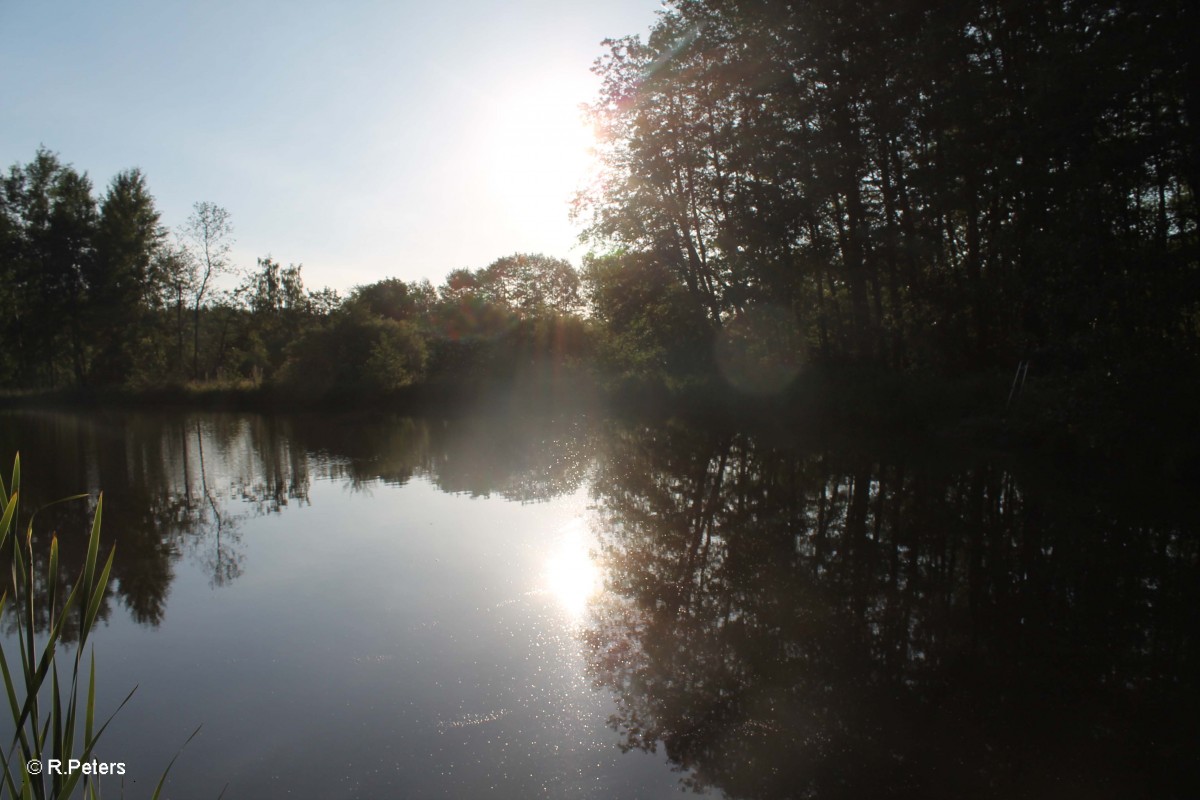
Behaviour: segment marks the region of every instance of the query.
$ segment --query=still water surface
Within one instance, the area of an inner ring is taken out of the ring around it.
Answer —
[[[198,724],[204,727],[171,772],[170,797],[280,797],[676,797],[681,789],[719,797],[1188,797],[1198,789],[1197,610],[1200,606],[1200,560],[1194,502],[1168,489],[1129,488],[1131,496],[991,460],[704,430],[679,423],[641,425],[580,417],[418,420],[387,416],[299,417],[219,414],[11,413],[0,416],[0,457],[22,452],[26,508],[83,490],[105,492],[104,536],[118,545],[114,579],[95,641],[103,708],[113,709],[135,683],[139,689],[101,741],[100,759],[126,762],[125,796],[148,796],[162,768]],[[34,546],[46,552],[51,530],[59,530],[67,575],[78,569],[89,510],[82,502],[45,511]]]

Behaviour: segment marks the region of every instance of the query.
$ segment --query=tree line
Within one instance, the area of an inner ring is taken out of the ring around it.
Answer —
[[[316,396],[334,392],[383,392],[433,378],[509,375],[523,365],[562,360],[583,351],[585,339],[579,276],[567,261],[538,254],[513,254],[482,268],[453,270],[441,286],[392,278],[356,288],[343,298],[331,289],[306,288],[300,265],[283,266],[267,255],[251,269],[238,269],[231,258],[235,232],[229,211],[211,202],[197,202],[187,220],[173,232],[164,227],[144,175],[135,168],[118,173],[98,199],[89,178],[43,147],[28,164],[13,165],[0,185],[0,385],[16,388],[113,387],[145,388],[191,383],[246,385],[278,384]]]
[[[1164,376],[1200,376],[1199,149],[1195,128],[1200,80],[1190,42],[1197,11],[1171,2],[979,0],[952,4],[890,0],[671,0],[646,38],[613,39],[594,67],[603,85],[590,113],[599,137],[599,179],[579,195],[573,211],[592,247],[579,274],[559,258],[517,254],[480,269],[453,271],[441,285],[391,279],[353,290],[348,297],[305,288],[300,269],[264,258],[229,289],[231,222],[223,208],[203,202],[173,237],[165,230],[139,170],[123,171],[96,200],[89,179],[45,150],[9,171],[0,193],[0,385],[45,387],[227,380],[276,383],[314,393],[382,391],[443,378],[504,377],[565,360],[622,380],[713,386],[716,375],[747,392],[778,393],[807,365],[864,365],[895,373],[959,375],[1035,364],[1034,376],[1060,375],[1079,397],[1127,391]]]
[[[590,114],[601,135],[602,178],[579,196],[575,213],[608,256],[592,264],[627,291],[600,293],[600,315],[629,322],[639,311],[625,302],[633,293],[660,324],[647,331],[628,325],[627,341],[652,339],[668,352],[683,330],[778,327],[755,319],[787,312],[791,333],[759,337],[807,361],[866,362],[897,370],[929,369],[958,372],[1035,360],[1044,370],[1117,369],[1153,356],[1160,363],[1195,363],[1200,306],[1197,255],[1200,81],[1194,52],[1197,9],[1175,2],[979,0],[951,3],[887,0],[671,0],[648,36],[613,39],[595,67],[604,87]]]

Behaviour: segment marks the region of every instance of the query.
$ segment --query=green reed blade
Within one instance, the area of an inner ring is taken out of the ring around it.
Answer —
[[[80,633],[79,646],[83,645],[93,625],[105,594],[115,555],[115,545],[110,549],[110,554],[101,573],[99,580],[95,582],[94,593],[88,607],[83,628]]]
[[[0,548],[2,548],[9,535],[13,519],[16,513],[18,506],[19,493],[14,492],[11,497],[6,503],[3,514],[0,518]]]
[[[86,592],[89,597],[94,591],[94,586],[92,582],[94,575],[99,546],[100,530],[103,500],[103,492],[98,498],[88,543],[87,555],[81,577],[87,587]]]
[[[151,800],[158,800],[163,787],[170,771],[174,764],[188,744],[200,731],[202,726],[198,726],[195,731],[191,734],[168,764],[161,777],[151,797]]]
[[[96,743],[115,717],[131,699],[138,687],[135,686],[117,708],[106,720],[91,740],[84,743],[85,748],[78,760],[85,761],[90,760]],[[68,798],[83,774],[77,772],[68,776],[68,780],[64,781],[60,796]]]
[[[91,652],[88,690],[85,717],[85,742],[93,741],[95,686],[95,664],[94,647]]]

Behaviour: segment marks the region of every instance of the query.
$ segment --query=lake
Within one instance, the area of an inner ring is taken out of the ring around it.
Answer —
[[[1098,482],[1055,466],[831,435],[789,435],[577,415],[415,419],[383,414],[325,416],[114,412],[0,413],[0,459],[21,450],[24,509],[83,491],[104,491],[103,540],[118,547],[112,582],[94,639],[102,713],[138,688],[100,742],[98,758],[127,763],[125,779],[102,784],[110,796],[148,797],[162,770],[198,724],[204,726],[172,769],[168,797],[272,798],[488,797],[657,798],[689,792],[716,797],[1191,797],[1200,792],[1197,611],[1200,607],[1200,539],[1195,495],[1149,481]],[[34,550],[43,561],[57,529],[66,576],[78,572],[92,506],[79,500],[38,513]],[[14,620],[6,618],[6,653],[15,639]]]

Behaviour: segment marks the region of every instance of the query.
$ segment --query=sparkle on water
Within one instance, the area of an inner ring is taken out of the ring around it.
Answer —
[[[547,560],[545,570],[545,587],[554,597],[573,622],[581,619],[589,601],[601,588],[600,570],[594,559],[585,523],[581,517],[561,527],[555,549]]]

